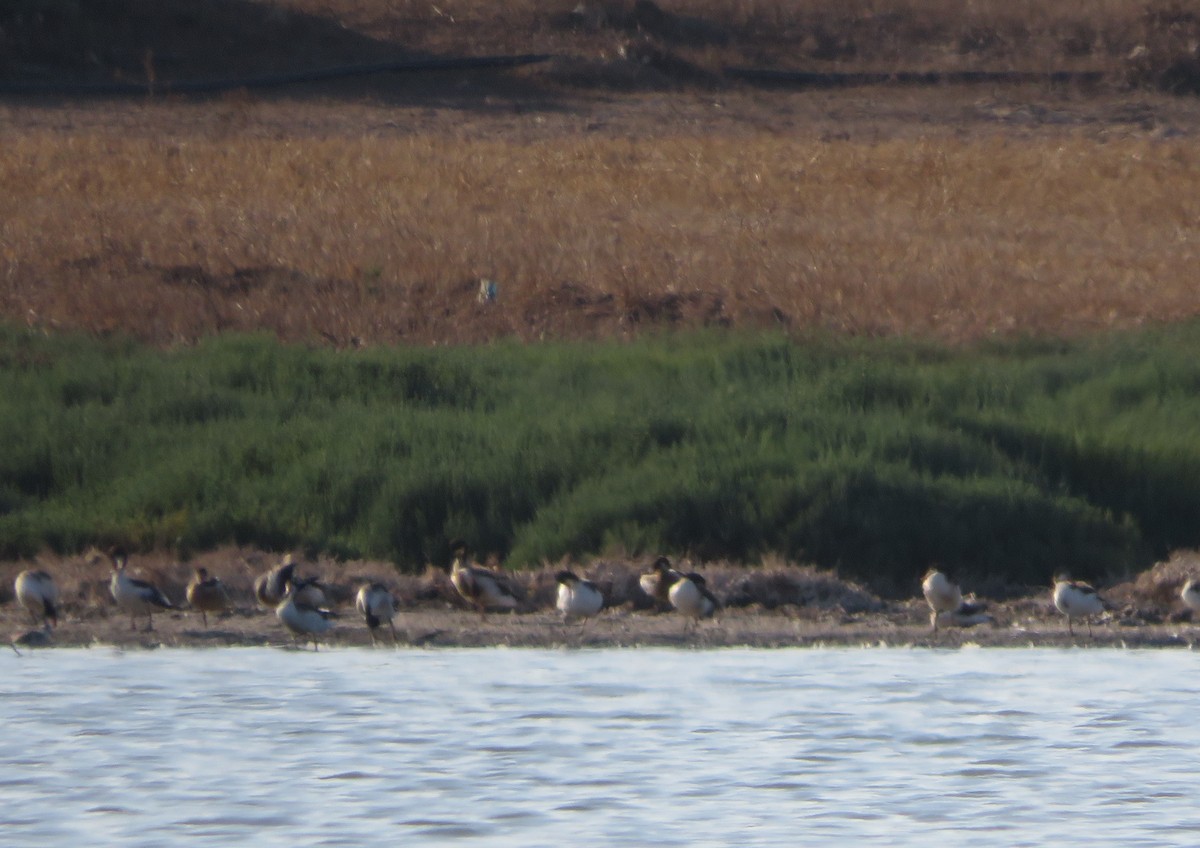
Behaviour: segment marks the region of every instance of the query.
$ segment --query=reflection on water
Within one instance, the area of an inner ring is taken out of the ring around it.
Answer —
[[[572,652],[547,650],[333,651],[316,654],[264,649],[182,650],[130,653],[96,650],[57,650],[1,660],[0,829],[5,845],[97,844],[342,845],[469,843],[492,845],[745,845],[852,844],[927,845],[950,839],[973,846],[1056,845],[1186,845],[1200,841],[1200,809],[1193,803],[1200,764],[1200,689],[1192,653],[1091,650],[621,650]]]

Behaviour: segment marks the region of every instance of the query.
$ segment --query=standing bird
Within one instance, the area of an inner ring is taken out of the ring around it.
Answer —
[[[458,544],[452,548],[455,555],[451,568],[451,581],[460,596],[471,604],[481,615],[481,620],[486,618],[487,609],[516,609],[518,600],[510,584],[502,575],[479,565],[470,565],[465,562],[467,552],[465,546]]]
[[[671,566],[669,559],[661,555],[655,561],[650,572],[640,575],[639,580],[639,587],[654,600],[656,607],[660,610],[669,609],[671,605],[669,594],[672,585],[683,575]]]
[[[209,576],[207,570],[201,566],[194,570],[193,577],[186,588],[186,597],[189,604],[192,608],[201,611],[204,625],[207,630],[207,612],[223,612],[229,607],[229,597],[225,586],[219,578]]]
[[[280,565],[260,575],[254,582],[254,591],[256,599],[260,605],[267,608],[274,609],[281,603],[287,592],[296,568],[296,564],[291,554],[288,554]]]
[[[689,619],[689,626],[702,619],[714,615],[720,605],[714,595],[707,589],[706,582],[702,576],[695,572],[684,574],[677,573],[679,578],[670,586],[668,594],[670,602],[675,609]]]
[[[276,615],[295,639],[301,637],[310,638],[314,646],[314,651],[318,650],[318,637],[329,630],[334,626],[331,620],[337,616],[330,611],[310,605],[297,595],[295,582],[289,582],[283,599],[276,608]]]
[[[396,611],[396,602],[390,591],[380,583],[372,583],[361,586],[357,594],[355,603],[357,610],[364,615],[371,636],[372,644],[376,644],[376,631],[385,620],[391,630],[394,645],[398,644],[396,632],[393,621]]]
[[[580,578],[568,569],[557,572],[556,579],[558,586],[556,607],[562,614],[564,621],[580,618],[585,620],[599,613],[604,604],[603,594],[593,582]]]
[[[117,604],[131,614],[131,630],[136,630],[136,616],[143,613],[147,615],[146,633],[153,630],[152,615],[154,611],[176,609],[175,605],[154,585],[146,581],[129,577],[125,570],[129,556],[123,548],[116,547],[107,552],[112,564],[112,576],[110,582],[110,591]]]
[[[14,589],[17,600],[30,614],[36,625],[39,620],[48,627],[52,619],[56,627],[58,623],[58,591],[51,575],[44,571],[24,570],[15,579]]]
[[[1193,613],[1200,612],[1200,582],[1195,578],[1189,578],[1183,586],[1180,595],[1181,599],[1186,607]]]
[[[923,594],[930,609],[931,626],[934,633],[938,632],[940,623],[964,627],[993,621],[992,617],[986,613],[987,605],[971,599],[964,600],[959,587],[948,579],[945,574],[935,568],[930,568],[925,575],[922,585]]]
[[[1073,617],[1084,617],[1087,622],[1089,636],[1092,636],[1091,616],[1098,614],[1108,607],[1096,589],[1086,582],[1069,580],[1065,574],[1056,577],[1053,597],[1055,606],[1068,618],[1069,633],[1073,636]]]

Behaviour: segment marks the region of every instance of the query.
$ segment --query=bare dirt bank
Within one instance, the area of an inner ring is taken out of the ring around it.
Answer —
[[[811,568],[769,562],[751,569],[722,564],[695,564],[727,607],[716,618],[691,626],[675,612],[658,611],[637,586],[637,577],[648,563],[599,561],[575,568],[602,586],[611,605],[586,625],[563,623],[553,608],[553,568],[511,575],[524,597],[519,611],[478,616],[454,596],[444,573],[431,568],[421,575],[398,575],[385,563],[306,562],[301,573],[322,578],[340,616],[336,627],[322,639],[323,646],[370,646],[370,633],[353,607],[352,594],[361,582],[381,579],[401,601],[396,623],[399,647],[465,647],[590,648],[667,646],[681,648],[867,646],[962,647],[1195,647],[1200,632],[1177,602],[1179,586],[1200,563],[1200,555],[1184,552],[1131,579],[1101,589],[1113,608],[1096,621],[1090,638],[1085,624],[1077,622],[1074,637],[1052,604],[1049,589],[1034,589],[989,603],[995,624],[930,632],[927,609],[914,579],[914,598],[883,599],[863,587]],[[277,556],[226,548],[195,560],[227,584],[233,608],[202,625],[200,613],[183,609],[156,615],[153,632],[145,632],[144,616],[133,631],[129,616],[118,610],[108,595],[106,566],[88,557],[40,560],[36,566],[56,576],[64,610],[52,644],[65,647],[109,645],[125,648],[260,646],[290,646],[295,644],[272,612],[253,603],[252,578],[279,560]],[[157,554],[134,558],[134,568],[181,604],[190,568]],[[33,628],[30,617],[12,598],[12,580],[28,563],[0,563],[0,633],[10,639]],[[391,648],[391,637],[383,628],[380,645]]]

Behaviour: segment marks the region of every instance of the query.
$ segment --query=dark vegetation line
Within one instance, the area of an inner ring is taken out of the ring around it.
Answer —
[[[143,82],[127,82],[107,81],[99,82],[0,81],[0,94],[55,95],[67,96],[92,95],[210,94],[240,89],[263,89],[387,73],[405,73],[499,69],[507,69],[549,61],[552,57],[548,53],[470,57],[450,57],[341,66],[286,73],[216,79]]]
[[[1111,577],[1139,570],[1171,549],[1200,546],[1200,448],[1193,423],[1200,418],[1200,322],[1082,340],[996,344],[961,350],[896,340],[813,340],[798,342],[775,336],[704,333],[607,343],[333,350],[288,346],[264,336],[217,337],[191,348],[163,352],[127,341],[0,329],[0,556],[24,557],[46,548],[66,554],[100,542],[192,552],[231,543],[388,559],[407,571],[447,559],[446,539],[461,538],[517,567],[604,552],[669,552],[752,563],[767,552],[836,569],[883,592],[909,590],[913,576],[936,561],[983,589],[1000,582],[1045,585],[1058,568],[1082,577]]]

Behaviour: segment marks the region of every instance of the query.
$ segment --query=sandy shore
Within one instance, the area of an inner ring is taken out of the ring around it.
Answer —
[[[403,610],[396,620],[398,648],[472,647],[591,648],[672,647],[682,648],[863,646],[954,647],[1042,647],[1193,648],[1200,640],[1200,627],[1188,623],[1144,624],[1107,614],[1095,623],[1090,638],[1085,624],[1077,622],[1075,636],[1069,635],[1064,618],[1032,612],[1028,601],[1018,607],[996,606],[997,624],[931,631],[920,604],[896,604],[889,611],[852,615],[791,610],[732,609],[692,627],[677,614],[611,609],[584,625],[563,623],[553,611],[491,614],[485,619],[468,610],[423,608]],[[55,647],[114,646],[124,648],[266,646],[293,647],[295,643],[271,611],[243,609],[210,618],[206,629],[198,613],[181,611],[154,616],[154,631],[145,631],[145,617],[139,618],[133,631],[129,617],[114,610],[98,610],[86,618],[66,617],[52,634]],[[351,608],[342,608],[335,628],[320,640],[323,647],[371,647],[372,641],[362,618]],[[11,603],[0,612],[0,633],[16,635],[33,629],[29,616]],[[392,649],[391,634],[382,628],[378,647]]]
[[[1114,609],[1095,619],[1092,636],[1081,621],[1070,636],[1065,618],[1054,609],[1048,587],[987,602],[995,623],[930,632],[928,612],[915,577],[912,598],[882,599],[863,586],[813,568],[776,562],[747,567],[720,563],[690,564],[705,574],[712,589],[728,606],[714,618],[693,625],[672,611],[658,611],[636,585],[648,562],[599,560],[574,566],[576,572],[599,583],[611,605],[585,625],[563,623],[553,608],[555,566],[509,575],[523,598],[519,611],[479,616],[456,597],[445,573],[431,568],[420,574],[400,575],[386,562],[304,561],[301,573],[321,577],[340,617],[320,642],[325,646],[371,646],[371,637],[363,619],[353,608],[353,593],[365,581],[383,581],[399,600],[396,646],[414,648],[499,646],[553,648],[669,646],[682,648],[830,646],[1008,647],[1063,646],[1191,648],[1200,641],[1200,624],[1193,625],[1177,601],[1179,585],[1200,566],[1200,556],[1186,551],[1129,580],[1100,588]],[[119,610],[108,593],[108,562],[96,556],[44,557],[33,563],[0,562],[0,636],[7,641],[35,628],[31,618],[12,596],[13,579],[22,568],[37,567],[53,575],[59,587],[62,613],[50,643],[63,648],[108,645],[126,648],[261,646],[293,647],[294,641],[272,611],[254,603],[253,578],[279,561],[279,555],[240,549],[209,552],[185,565],[164,554],[135,555],[130,570],[160,586],[167,596],[185,608],[184,590],[193,566],[204,566],[226,584],[232,604],[228,613],[210,614],[205,628],[200,613],[183,608],[155,615],[151,632],[143,615],[132,630],[130,617]],[[383,627],[380,646],[392,647],[391,634]]]

